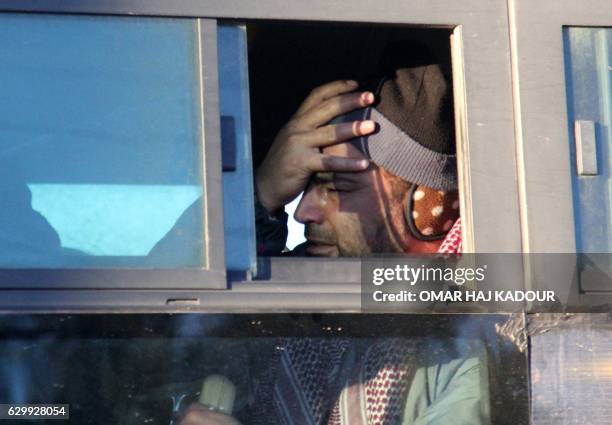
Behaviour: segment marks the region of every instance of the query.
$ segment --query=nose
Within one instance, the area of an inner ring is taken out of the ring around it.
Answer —
[[[323,218],[323,212],[320,203],[320,197],[315,185],[311,184],[305,191],[295,211],[294,216],[295,220],[303,224],[312,223],[322,224]]]

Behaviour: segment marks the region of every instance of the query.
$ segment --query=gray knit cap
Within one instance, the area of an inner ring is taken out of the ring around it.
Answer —
[[[441,67],[424,48],[406,50],[406,47],[398,51],[399,46],[393,46],[390,53],[405,58],[399,67],[393,68],[377,80],[376,87],[366,84],[360,84],[360,90],[370,90],[375,94],[376,100],[373,106],[355,111],[338,118],[333,122],[344,122],[368,119],[375,121],[379,126],[378,131],[371,135],[354,139],[350,142],[375,163],[397,176],[409,182],[439,190],[452,190],[457,188],[457,178],[451,86]]]

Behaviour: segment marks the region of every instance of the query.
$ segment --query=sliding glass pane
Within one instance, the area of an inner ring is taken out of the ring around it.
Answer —
[[[256,273],[256,258],[252,162],[251,147],[251,134],[249,100],[249,89],[246,27],[242,25],[221,24],[218,28],[219,92],[219,106],[221,117],[221,131],[223,162],[224,224],[225,236],[225,254],[227,269],[231,271],[247,271]]]
[[[577,251],[587,253],[612,252],[612,154],[612,50],[612,28],[595,28],[571,27],[565,29],[567,93],[570,126],[572,160]]]
[[[202,267],[204,256],[203,214],[199,198],[203,195],[198,31],[196,19],[184,19],[1,14],[0,20],[0,193],[0,268],[156,267]]]

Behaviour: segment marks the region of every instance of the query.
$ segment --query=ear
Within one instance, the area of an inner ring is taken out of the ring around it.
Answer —
[[[413,185],[410,191],[407,203],[406,214],[408,225],[414,237],[420,240],[431,240],[442,239],[451,228],[454,223],[459,217],[459,199],[457,190],[443,191],[434,189],[420,185]]]

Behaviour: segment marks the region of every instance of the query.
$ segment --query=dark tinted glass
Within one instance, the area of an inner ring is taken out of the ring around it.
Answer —
[[[526,361],[512,333],[522,334],[521,322],[502,316],[302,315],[189,315],[7,316],[0,318],[0,393],[5,403],[70,403],[72,422],[82,424],[168,424],[190,404],[200,399],[204,380],[212,375],[222,375],[234,384],[236,395],[231,414],[245,424],[258,423],[262,409],[267,412],[266,423],[278,423],[282,414],[289,414],[297,420],[301,414],[313,415],[314,423],[330,423],[336,415],[359,414],[372,416],[384,410],[388,423],[447,423],[452,418],[463,424],[527,424]],[[295,403],[300,400],[305,401],[304,410]]]

